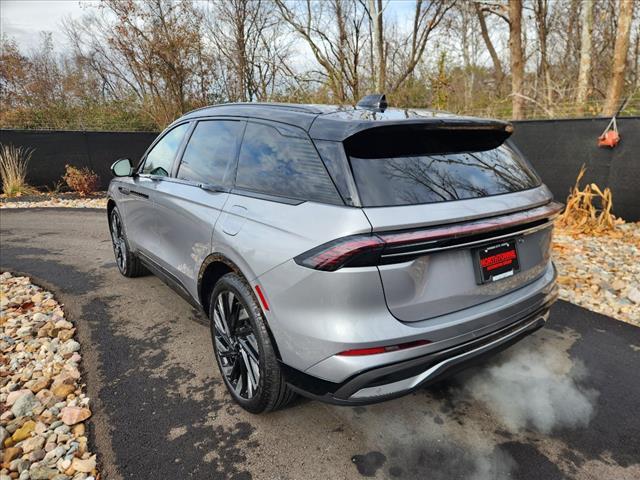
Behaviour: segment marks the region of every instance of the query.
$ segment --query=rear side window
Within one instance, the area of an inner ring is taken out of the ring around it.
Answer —
[[[490,196],[515,192],[533,188],[541,183],[517,153],[505,144],[487,151],[458,153],[403,156],[384,158],[361,158],[350,155],[350,160],[359,195],[363,206],[392,206],[431,203]]]
[[[159,140],[149,153],[148,153],[141,173],[159,176],[167,176],[170,174],[173,162],[182,143],[182,141],[189,127],[189,123],[184,123],[172,129]]]
[[[240,152],[236,182],[236,187],[267,194],[324,203],[339,204],[343,203],[313,145],[309,139],[296,136],[285,136],[272,126],[248,122]]]
[[[236,154],[242,129],[242,123],[238,121],[217,120],[199,121],[184,152],[177,176],[181,179],[207,183],[213,185],[226,185],[232,183],[232,178]]]

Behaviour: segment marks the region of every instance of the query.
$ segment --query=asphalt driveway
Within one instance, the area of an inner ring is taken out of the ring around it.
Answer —
[[[502,478],[529,479],[640,479],[640,329],[560,301],[554,308],[548,326],[485,364],[442,383],[400,399],[368,407],[346,408],[302,400],[286,410],[265,416],[253,416],[240,410],[229,400],[214,364],[209,333],[198,313],[154,276],[128,280],[120,276],[114,263],[104,210],[0,210],[0,267],[27,275],[55,293],[78,326],[86,378],[94,415],[88,425],[106,479],[217,479],[240,478],[268,479],[417,478],[423,479]]]

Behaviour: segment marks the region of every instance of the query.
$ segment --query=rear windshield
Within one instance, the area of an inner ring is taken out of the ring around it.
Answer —
[[[429,203],[484,197],[521,191],[538,186],[540,182],[536,175],[514,150],[504,144],[488,151],[456,153],[402,156],[383,158],[361,158],[351,155],[350,160],[362,206],[392,206]]]

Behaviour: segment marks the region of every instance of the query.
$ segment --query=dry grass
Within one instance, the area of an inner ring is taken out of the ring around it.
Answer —
[[[580,184],[586,170],[583,164],[581,168],[575,184],[567,198],[565,211],[557,218],[556,225],[570,234],[615,234],[617,225],[625,223],[622,219],[615,217],[611,212],[613,204],[612,193],[608,187],[602,190],[594,183],[588,184],[581,189]]]
[[[18,147],[10,144],[8,145],[0,145],[0,175],[2,183],[3,194],[8,197],[17,197],[37,193],[37,190],[26,183],[27,169],[33,150],[28,148]]]

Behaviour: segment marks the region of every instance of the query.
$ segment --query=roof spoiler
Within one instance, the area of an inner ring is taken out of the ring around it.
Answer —
[[[513,127],[510,123],[492,120],[483,121],[476,119],[469,120],[453,119],[447,120],[412,122],[403,122],[399,124],[377,126],[361,130],[345,139],[344,143],[347,154],[359,158],[389,158],[403,156],[412,156],[486,151],[496,148],[501,145],[509,138],[513,131]]]

